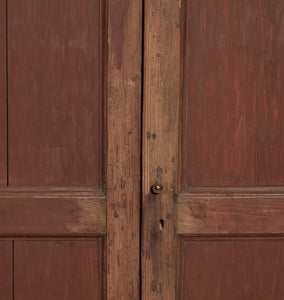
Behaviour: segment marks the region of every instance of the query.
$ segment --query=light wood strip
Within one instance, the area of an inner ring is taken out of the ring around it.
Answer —
[[[176,299],[176,264],[177,244],[175,232],[176,220],[176,198],[178,171],[178,147],[180,80],[180,65],[181,1],[167,1],[145,0],[145,54],[144,58],[145,62],[143,117],[143,187],[142,254],[142,299],[148,300],[153,299]],[[151,195],[151,185],[160,180],[164,188],[160,195]]]
[[[107,168],[107,285],[106,293],[107,299],[140,299],[139,261],[140,253],[139,245],[140,225],[140,154],[141,144],[140,140],[141,134],[141,92],[142,28],[142,0],[124,0],[118,1],[108,0],[108,22],[107,93],[107,123],[108,129]]]

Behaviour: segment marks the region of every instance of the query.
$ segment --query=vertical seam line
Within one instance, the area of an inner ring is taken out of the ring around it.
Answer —
[[[141,126],[140,135],[141,133],[140,142],[141,147],[140,150],[140,231],[139,229],[140,237],[139,245],[140,251],[139,261],[140,277],[140,300],[142,300],[142,281],[143,283],[142,276],[142,237],[143,215],[143,201],[142,197],[143,189],[143,154],[144,156],[143,147],[143,118],[144,90],[144,65],[145,37],[144,38],[145,30],[145,0],[142,0],[142,14],[141,18],[142,18],[141,47],[141,120],[140,122]]]

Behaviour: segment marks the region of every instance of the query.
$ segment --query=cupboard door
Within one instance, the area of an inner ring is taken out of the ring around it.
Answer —
[[[141,121],[142,1],[66,0],[59,1],[41,0],[0,0],[0,210],[0,238],[9,237],[15,244],[15,261],[14,296],[19,299],[61,299],[65,297],[77,299],[135,299],[139,298],[140,153]],[[62,281],[57,285],[60,276]]]
[[[284,49],[284,1],[247,0],[233,1],[214,0],[166,1],[145,1],[145,74],[143,132],[143,180],[142,277],[142,299],[268,299],[280,299],[284,297],[282,263],[284,256],[283,235],[284,229],[284,117],[283,93],[284,65],[283,53]],[[157,181],[164,189],[156,194],[151,187]]]

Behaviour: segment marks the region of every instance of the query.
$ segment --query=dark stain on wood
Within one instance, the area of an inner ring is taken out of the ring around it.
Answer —
[[[205,207],[204,205],[200,203],[196,203],[191,206],[190,207],[191,212],[193,217],[195,218],[202,219],[202,218],[206,218],[207,214],[206,213]]]
[[[160,177],[162,175],[163,171],[164,170],[160,167],[159,166],[156,170],[157,177]]]

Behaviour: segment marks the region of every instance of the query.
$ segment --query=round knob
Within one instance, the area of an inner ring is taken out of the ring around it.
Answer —
[[[160,194],[163,189],[163,187],[161,183],[159,182],[157,182],[153,184],[151,188],[151,191],[155,194]]]

